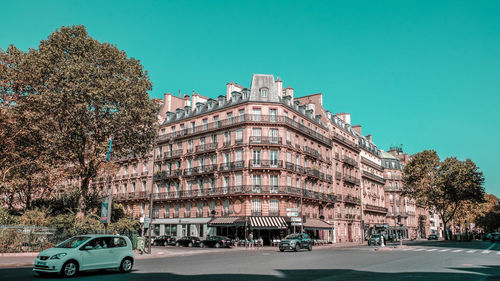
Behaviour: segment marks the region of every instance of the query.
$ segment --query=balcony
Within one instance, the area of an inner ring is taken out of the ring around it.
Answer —
[[[338,133],[334,132],[333,135],[334,140],[336,140],[340,142],[346,146],[354,150],[359,152],[360,150],[359,145],[343,136]]]
[[[342,173],[337,171],[335,174],[335,178],[338,180],[341,180],[342,178]]]
[[[157,201],[201,198],[205,198],[215,196],[231,196],[235,195],[239,196],[244,195],[279,195],[292,196],[297,198],[301,197],[305,199],[311,199],[323,201],[331,203],[337,201],[337,195],[329,194],[308,190],[287,186],[281,186],[275,185],[271,186],[267,185],[241,186],[231,186],[208,189],[186,190],[172,191],[156,193],[153,194],[153,199]],[[140,192],[142,193],[128,193],[116,195],[114,196],[117,201],[145,199],[149,199],[150,193]]]
[[[219,166],[219,171],[227,171],[240,170],[246,167],[244,161],[234,161],[236,162],[225,163],[221,163]]]
[[[356,204],[360,204],[360,198],[355,197],[350,195],[344,195],[343,197],[343,201],[347,203]]]
[[[306,154],[315,158],[317,158],[322,161],[323,159],[321,153],[316,150],[312,148],[307,146],[303,146],[303,150]]]
[[[249,167],[253,169],[258,168],[256,169],[263,168],[282,168],[283,166],[282,160],[249,160]]]
[[[269,216],[280,216],[279,210],[269,210]]]
[[[345,214],[345,218],[347,219],[351,219],[351,220],[356,218],[356,215],[352,214]]]
[[[262,212],[260,211],[256,211],[252,210],[252,216],[262,216]]]
[[[361,163],[362,163],[371,167],[381,172],[383,171],[383,169],[381,165],[374,162],[364,157],[361,157]]]
[[[344,182],[347,182],[355,185],[359,185],[360,183],[360,179],[357,178],[349,175],[345,175],[343,176]]]
[[[208,144],[204,144],[196,146],[196,153],[205,153],[212,152],[216,150],[218,146],[218,143],[210,143]]]
[[[154,179],[155,181],[157,180],[162,181],[160,180],[165,180],[179,177],[181,175],[182,171],[181,169],[176,169],[178,170],[168,171],[160,171],[155,173]]]
[[[382,184],[385,184],[385,180],[381,177],[371,173],[367,171],[363,171],[363,176],[372,180],[378,182]]]
[[[271,145],[281,145],[282,143],[282,138],[280,137],[274,137],[256,136],[253,136],[249,137],[249,144],[254,145],[254,144]]]
[[[201,175],[209,173],[213,173],[213,172],[217,171],[217,164],[208,164],[210,165],[197,166],[199,167],[188,168],[184,169],[184,171],[183,175],[186,176],[194,176]]]
[[[177,149],[179,150],[175,150],[164,152],[163,157],[164,159],[177,158],[182,156],[183,154],[183,150],[181,149]]]
[[[319,170],[311,168],[306,168],[306,172],[307,176],[312,178],[315,179],[324,180],[325,178],[324,173],[319,171]]]
[[[348,157],[349,156],[344,156],[343,162],[346,164],[350,165],[354,167],[357,167],[357,163],[358,165],[357,161],[352,158]]]
[[[331,183],[333,182],[333,177],[330,175],[326,175],[326,180]]]
[[[387,214],[388,210],[387,208],[373,205],[367,204],[365,204],[365,211],[375,212],[385,214]]]
[[[306,136],[314,139],[330,147],[332,146],[332,141],[327,137],[322,135],[292,119],[284,116],[262,115],[246,114],[242,116],[224,119],[216,122],[209,123],[186,129],[182,129],[178,131],[163,135],[158,136],[157,140],[159,143],[177,140],[178,139],[192,136],[220,129],[224,129],[245,123],[274,124],[282,124],[287,126],[302,133]]]
[[[306,173],[306,169],[303,167],[299,165],[296,165],[290,162],[286,162],[285,168],[290,171],[296,172],[301,174],[305,174]]]

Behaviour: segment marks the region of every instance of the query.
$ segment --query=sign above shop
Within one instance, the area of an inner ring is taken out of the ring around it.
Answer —
[[[287,212],[287,216],[290,217],[298,217],[298,212]]]

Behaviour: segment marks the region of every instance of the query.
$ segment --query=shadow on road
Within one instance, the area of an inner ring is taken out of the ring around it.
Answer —
[[[479,280],[500,280],[500,266],[496,265],[485,265],[480,267],[449,268],[454,270],[463,271],[450,273],[440,272],[413,272],[387,273],[352,270],[276,270],[281,276],[252,274],[219,274],[197,275],[180,275],[169,273],[141,273],[139,270],[129,274],[124,274],[112,271],[100,272],[89,272],[83,273],[71,280],[117,280],[121,281],[130,280],[158,280],[191,281],[229,281],[262,280],[271,281],[294,280],[300,281],[307,280],[403,280]],[[0,269],[1,280],[62,280],[64,279],[56,276],[40,277],[31,271],[31,268],[14,268],[12,269]]]

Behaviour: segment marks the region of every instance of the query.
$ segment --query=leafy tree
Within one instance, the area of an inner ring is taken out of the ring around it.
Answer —
[[[80,207],[87,213],[98,206],[101,190],[90,188],[90,183],[105,163],[109,140],[113,138],[113,156],[118,158],[133,155],[142,156],[150,150],[155,134],[157,106],[149,97],[147,93],[152,87],[149,77],[138,60],[127,57],[126,53],[107,43],[102,43],[89,36],[84,26],[63,27],[54,32],[45,40],[41,41],[38,49],[22,53],[13,47],[3,54],[3,61],[12,61],[1,63],[0,75],[7,78],[0,86],[1,101],[16,100],[3,107],[13,107],[33,120],[37,120],[41,123],[29,122],[30,126],[40,126],[40,135],[34,138],[40,142],[40,146],[35,146],[34,151],[26,152],[35,159],[38,153],[45,153],[50,163],[61,163],[69,175],[76,175],[80,180]],[[8,134],[3,142],[7,145],[19,144]],[[22,173],[43,174],[43,170],[26,170]],[[5,122],[11,122],[12,118],[5,118]],[[26,182],[21,182],[22,186],[27,186]]]
[[[491,210],[490,210],[478,218],[477,221],[478,226],[482,227],[486,232],[492,232],[499,231],[500,229],[500,200],[498,200]]]
[[[460,161],[453,157],[440,161],[439,157],[435,151],[430,150],[426,150],[414,155],[409,163],[404,168],[405,195],[417,200],[417,203],[421,204],[430,208],[434,208],[440,216],[446,230],[449,222],[455,217],[456,213],[466,202],[473,203],[481,203],[484,199],[483,175],[478,169],[474,162],[469,159],[464,161]],[[448,239],[446,231],[445,239]]]
[[[468,223],[478,223],[479,219],[489,212],[491,212],[498,203],[498,198],[492,194],[485,194],[484,198],[483,203],[476,203],[468,201],[465,201],[457,211],[454,220],[455,223],[464,226],[464,228],[468,228]]]

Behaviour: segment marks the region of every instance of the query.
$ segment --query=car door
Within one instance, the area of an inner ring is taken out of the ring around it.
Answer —
[[[111,237],[110,239],[112,242],[112,248],[110,249],[111,255],[109,258],[109,267],[112,268],[119,267],[122,260],[127,254],[128,253],[127,240],[122,237]]]
[[[84,245],[80,248],[81,258],[82,261],[80,266],[81,270],[86,270],[106,268],[109,267],[111,256],[111,248],[110,250],[111,243],[110,239],[106,237],[99,237],[91,240]]]
[[[308,248],[312,243],[312,241],[310,237],[306,234],[302,234],[301,237],[302,243],[301,243],[303,248]]]

